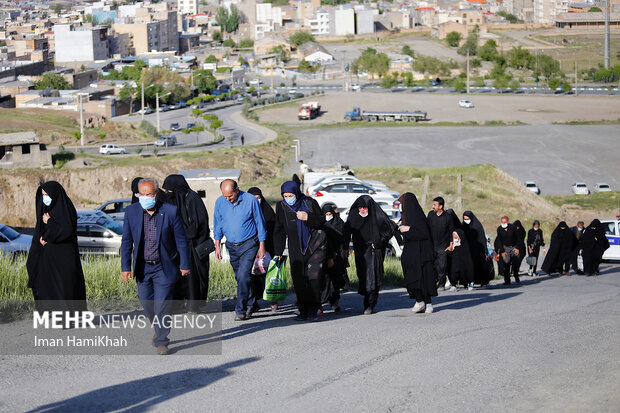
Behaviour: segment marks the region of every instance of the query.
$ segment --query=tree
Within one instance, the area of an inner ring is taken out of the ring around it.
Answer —
[[[225,47],[235,48],[236,46],[236,45],[233,39],[229,38],[230,39],[227,39],[221,44]]]
[[[34,87],[39,90],[46,89],[48,88],[54,90],[67,90],[71,89],[71,85],[68,82],[62,75],[58,74],[51,73],[47,73],[42,76],[40,80],[35,82]]]
[[[409,45],[404,45],[401,50],[401,53],[404,55],[410,56],[411,58],[415,58],[415,56],[414,52]]]
[[[501,92],[504,89],[508,87],[508,80],[505,76],[501,76],[497,78],[496,78],[493,84],[493,87]]]
[[[510,89],[511,89],[514,91],[518,90],[520,87],[521,86],[519,81],[516,79],[515,79],[511,81],[509,85]]]
[[[119,97],[121,101],[125,102],[129,101],[130,107],[130,114],[132,113],[134,97],[137,91],[137,88],[133,87],[130,83],[125,83],[121,89],[119,93]]]
[[[406,87],[413,87],[414,85],[413,74],[410,72],[404,72],[402,75],[403,82]]]
[[[194,71],[193,80],[195,86],[200,93],[209,93],[217,87],[218,83],[211,71],[201,69]]]
[[[598,7],[594,6],[595,7],[591,7],[588,11],[589,12],[602,12],[602,9]]]
[[[470,56],[474,56],[477,55],[477,51],[478,47],[477,47],[479,36],[479,29],[477,24],[474,29],[470,32],[464,44],[458,49],[458,53],[462,55],[467,55],[468,51]]]
[[[253,47],[254,46],[254,42],[252,39],[248,38],[244,38],[239,41],[238,46],[239,48],[248,49]]]
[[[290,60],[287,50],[281,45],[278,45],[270,50],[270,54],[278,54],[281,61],[286,62]]]
[[[217,63],[218,61],[218,59],[213,55],[209,55],[205,60],[204,62],[207,63]]]
[[[217,42],[221,42],[223,38],[222,33],[220,30],[215,30],[212,35],[212,39]]]
[[[296,47],[298,47],[303,44],[309,42],[316,42],[316,40],[314,36],[310,33],[303,31],[298,31],[289,37],[289,42]]]
[[[54,11],[54,13],[59,14],[63,12],[64,6],[61,4],[56,4],[53,9]]]
[[[507,60],[510,67],[517,69],[533,69],[535,65],[535,58],[530,52],[530,51],[520,46],[516,48],[513,47],[507,54]]]
[[[478,55],[482,60],[486,61],[490,61],[494,60],[498,56],[497,45],[493,39],[489,39],[483,46],[478,49]]]
[[[388,89],[392,88],[398,85],[398,80],[397,76],[385,76],[382,80],[380,84],[381,87]]]
[[[548,78],[548,87],[553,91],[554,91],[560,87],[562,82],[559,78],[555,77],[550,77],[552,78]]]
[[[412,68],[417,72],[424,74],[427,73],[434,76],[437,75],[447,76],[450,72],[450,65],[436,58],[428,56],[424,56],[418,55],[416,59],[412,64]]]
[[[504,11],[500,11],[496,13],[498,16],[502,17],[508,21],[512,24],[516,23],[518,22],[518,18],[514,15],[506,12]]]
[[[156,93],[159,93],[161,96],[167,93],[171,94],[159,99],[164,103],[179,101],[190,96],[191,92],[190,86],[181,75],[167,68],[156,66],[142,70],[140,81],[147,85],[154,85],[151,87],[145,88],[144,92],[145,96],[145,100],[154,105]]]
[[[572,85],[566,81],[564,81],[561,86],[563,92],[568,93],[572,91]]]
[[[462,78],[458,78],[454,83],[453,86],[455,90],[455,91],[460,92],[466,91],[466,82]]]
[[[239,10],[234,4],[230,4],[230,10],[225,7],[219,7],[216,12],[216,21],[222,30],[230,34],[236,31],[239,25],[240,17]]]
[[[446,37],[446,41],[449,46],[452,47],[457,47],[459,46],[462,39],[462,35],[459,32],[453,31],[449,33],[448,33]]]
[[[536,75],[541,74],[548,79],[552,77],[561,75],[560,65],[559,61],[555,60],[551,56],[544,54],[539,54],[537,64],[538,69]]]
[[[314,72],[314,68],[311,63],[307,61],[305,59],[301,61],[298,67],[299,72],[303,73],[307,73]]]
[[[377,53],[376,49],[368,48],[362,52],[361,56],[356,59],[351,66],[354,73],[359,73],[359,71],[366,72],[371,76],[375,75],[382,78],[389,69],[391,61],[387,55],[383,53]]]

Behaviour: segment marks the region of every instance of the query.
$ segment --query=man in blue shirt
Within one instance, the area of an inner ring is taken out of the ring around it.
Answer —
[[[230,263],[233,268],[238,286],[237,293],[236,316],[235,321],[246,320],[251,316],[255,302],[261,297],[255,297],[251,285],[251,271],[255,258],[263,259],[265,252],[266,229],[264,218],[258,201],[253,195],[240,191],[236,181],[228,179],[219,184],[222,194],[216,201],[214,212],[214,234],[216,259],[221,260],[221,237],[226,236],[226,245],[230,258]]]

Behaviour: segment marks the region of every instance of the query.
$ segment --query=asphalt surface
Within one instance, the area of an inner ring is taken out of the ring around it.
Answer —
[[[510,127],[388,127],[329,129],[311,129],[295,132],[297,137],[301,139],[301,158],[312,168],[332,166],[336,162],[354,167],[410,166],[431,168],[491,163],[523,181],[535,181],[545,195],[562,195],[571,193],[571,185],[576,182],[586,182],[591,189],[596,182],[608,182],[614,191],[620,189],[620,149],[617,144],[620,128],[616,125],[572,126],[562,125],[530,125]]]
[[[599,277],[524,278],[520,285],[451,293],[443,292],[434,300],[436,313],[428,315],[411,313],[412,302],[402,288],[383,289],[375,315],[362,316],[361,297],[351,292],[344,295],[340,316],[328,311],[320,323],[295,323],[290,305],[275,317],[264,311],[245,323],[234,323],[232,313],[224,313],[222,356],[182,356],[182,351],[168,356],[1,356],[0,407],[2,411],[68,412],[155,411],[268,411],[451,412],[540,411],[551,412],[616,411],[620,404],[619,311],[620,285],[619,267],[604,263]],[[2,341],[11,340],[28,322],[3,325]]]

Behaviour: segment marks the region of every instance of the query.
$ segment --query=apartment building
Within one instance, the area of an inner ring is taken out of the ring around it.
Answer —
[[[354,35],[356,30],[355,21],[355,10],[349,5],[342,5],[340,6],[331,8],[329,14],[329,31],[330,35],[339,36]]]
[[[329,16],[329,12],[321,8],[316,9],[314,18],[308,20],[308,24],[306,24],[310,27],[312,35],[329,35],[330,31],[329,21],[330,22]]]
[[[69,24],[54,25],[53,29],[55,41],[55,60],[57,63],[70,62],[85,62],[108,59],[109,55],[109,50],[107,28],[98,26],[92,27],[77,26]]]
[[[193,15],[198,13],[198,0],[177,0],[177,7],[178,13],[182,14],[186,14]]]

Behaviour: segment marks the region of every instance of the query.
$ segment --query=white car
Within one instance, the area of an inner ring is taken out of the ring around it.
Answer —
[[[580,182],[578,182],[572,185],[572,192],[576,195],[586,195],[590,194],[590,191],[587,186],[586,183]]]
[[[610,246],[605,252],[603,256],[603,260],[620,260],[620,215],[616,219],[606,220],[601,220],[601,224],[605,230],[606,236],[609,242]]]
[[[9,256],[21,254],[27,254],[32,243],[32,236],[19,233],[12,228],[6,225],[0,224],[0,256],[4,255]]]
[[[260,79],[253,79],[249,81],[249,84],[252,85],[257,86],[261,84],[262,82],[261,83]]]
[[[393,203],[396,200],[390,195],[386,195],[383,193],[379,193],[367,184],[351,182],[353,183],[337,183],[326,185],[312,195],[317,201],[321,207],[327,204],[335,205],[342,212],[350,207],[358,197],[365,194],[369,195],[377,202]]]
[[[149,107],[145,107],[143,110],[141,109],[135,113],[142,114],[143,111],[145,113],[143,114],[148,114],[153,113],[153,110]]]
[[[99,153],[104,155],[119,154],[125,154],[126,152],[125,148],[119,146],[114,144],[102,144],[99,149]]]
[[[458,104],[459,104],[460,107],[467,108],[474,108],[474,103],[469,100],[459,100]]]
[[[389,189],[383,182],[363,180],[351,175],[334,175],[332,176],[326,176],[320,179],[306,189],[306,195],[312,196],[320,189],[330,184],[337,183],[358,183],[370,186],[376,192],[391,196],[395,199],[400,198],[400,193]]]
[[[531,181],[526,181],[524,184],[527,189],[536,194],[540,196],[541,192],[539,188],[535,182]]]
[[[605,183],[598,183],[594,185],[593,191],[596,192],[611,192],[611,188],[610,188],[609,184]]]

